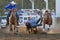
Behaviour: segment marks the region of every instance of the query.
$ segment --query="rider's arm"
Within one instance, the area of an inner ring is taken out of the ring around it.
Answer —
[[[4,11],[9,8],[10,4],[9,4],[4,7]]]
[[[14,10],[15,8],[17,12],[17,7],[18,6],[14,5],[12,9],[14,8]]]

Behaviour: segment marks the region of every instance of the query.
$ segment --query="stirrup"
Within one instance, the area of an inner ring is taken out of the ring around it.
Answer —
[[[9,25],[9,22],[8,19],[6,25]]]

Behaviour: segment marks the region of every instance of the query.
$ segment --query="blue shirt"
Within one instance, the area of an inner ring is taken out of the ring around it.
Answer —
[[[10,3],[4,7],[4,10],[8,9],[17,8],[16,5],[16,3],[13,7]]]
[[[32,19],[27,20],[29,21],[27,22],[31,24],[31,27],[34,27],[39,25],[41,24],[38,24],[41,19],[42,18],[36,19],[30,18]]]
[[[32,24],[33,22],[35,25],[36,21],[36,20],[32,18],[33,19],[28,20],[28,23]]]
[[[33,19],[28,20],[28,23],[32,24],[30,25],[33,26],[36,24],[37,20],[36,20],[32,18]]]

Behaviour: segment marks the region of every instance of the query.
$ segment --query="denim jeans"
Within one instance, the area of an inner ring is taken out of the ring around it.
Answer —
[[[8,21],[11,14],[11,12],[12,11],[8,12],[6,20],[7,19]],[[19,20],[19,15],[16,13],[17,20]]]

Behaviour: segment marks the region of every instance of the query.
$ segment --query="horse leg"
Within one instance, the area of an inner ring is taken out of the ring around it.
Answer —
[[[12,30],[14,34],[15,31],[15,25],[12,25]]]
[[[30,29],[27,25],[27,29],[28,33],[30,33]]]
[[[26,28],[28,32],[29,33],[30,33],[29,29],[30,29],[28,25],[27,28]]]
[[[45,23],[43,26],[44,30],[45,28]]]
[[[28,32],[29,34],[30,32],[30,24],[28,23],[26,23],[26,29]]]
[[[48,29],[49,31],[50,29],[50,24]]]
[[[37,33],[37,28],[36,26],[34,33]]]
[[[29,26],[29,33],[33,32],[32,31],[32,28]]]
[[[48,30],[50,30],[51,22],[49,22],[49,23],[48,26],[49,24]]]
[[[36,28],[36,33],[37,31],[37,26]]]
[[[17,33],[19,28],[18,29],[17,24],[15,24],[15,28],[14,28]]]
[[[9,32],[10,32],[10,26],[9,24],[6,28],[6,31]]]
[[[31,32],[33,32],[33,28],[31,28]]]
[[[43,33],[45,30],[45,24],[43,24]]]
[[[12,30],[14,34],[14,25],[12,25]]]
[[[14,25],[14,32],[16,32],[16,25]],[[18,30],[17,29],[17,31],[18,31]]]
[[[32,31],[33,31],[31,27],[29,26],[28,30],[30,34]]]
[[[10,26],[10,31],[12,31],[12,25],[10,23],[9,28]]]
[[[31,29],[29,27],[28,32],[31,33]]]

